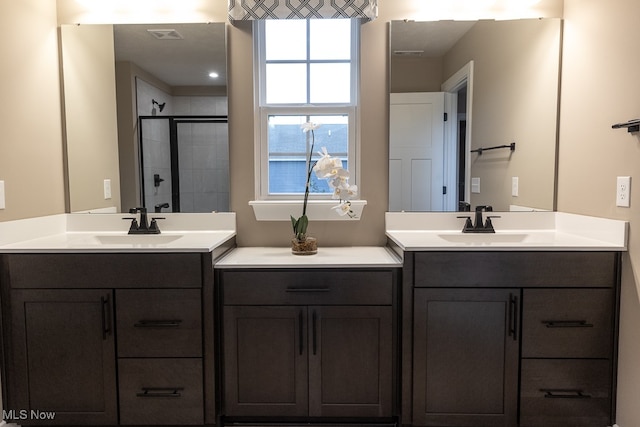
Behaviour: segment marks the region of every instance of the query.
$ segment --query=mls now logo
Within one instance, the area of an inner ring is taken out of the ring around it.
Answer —
[[[2,419],[10,421],[23,420],[51,420],[55,419],[55,412],[48,411],[34,410],[17,410],[13,409],[9,410],[2,409]]]

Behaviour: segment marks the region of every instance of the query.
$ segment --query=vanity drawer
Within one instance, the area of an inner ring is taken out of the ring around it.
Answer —
[[[393,274],[391,270],[360,271],[354,270],[281,270],[251,270],[231,271],[227,270],[222,272],[223,301],[225,305],[386,305],[391,305],[393,301]]]
[[[165,425],[204,424],[203,407],[202,361],[198,359],[120,359],[118,363],[119,371],[119,386],[120,424],[127,425]]]
[[[466,252],[451,251],[449,252],[416,252],[414,260],[414,286],[419,287],[575,287],[614,287],[616,283],[617,256],[616,252],[530,252],[472,251]]]
[[[116,290],[117,341],[119,357],[202,357],[202,310],[201,291],[197,289],[186,289],[128,290]]]
[[[534,358],[610,358],[612,351],[612,333],[613,329],[612,316],[614,309],[614,293],[612,289],[525,289],[523,297],[522,356]]]
[[[189,288],[202,288],[202,262],[201,255],[197,253],[86,253],[52,254],[12,254],[4,256],[10,276],[11,288]]]
[[[523,359],[522,363],[521,404],[520,427],[558,427],[562,426],[583,427],[599,427],[611,425],[611,366],[608,360],[583,360]]]

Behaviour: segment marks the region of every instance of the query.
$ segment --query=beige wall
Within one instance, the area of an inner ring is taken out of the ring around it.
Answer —
[[[39,0],[0,1],[0,51],[2,55],[2,64],[0,68],[0,81],[2,85],[2,95],[0,105],[0,180],[5,182],[6,208],[0,211],[0,221],[39,216],[64,212],[65,204],[59,75],[55,2]]]
[[[558,210],[630,221],[629,251],[623,261],[618,387],[618,424],[622,427],[640,426],[640,406],[637,399],[640,394],[640,307],[638,296],[640,264],[640,236],[636,229],[640,224],[640,182],[631,183],[631,208],[615,207],[616,176],[628,175],[640,181],[640,134],[630,134],[623,130],[611,130],[612,124],[640,117],[640,58],[637,44],[640,39],[640,3],[636,0],[565,0],[565,27],[560,132]]]
[[[62,60],[64,67],[63,79],[64,109],[69,197],[69,210],[72,212],[111,207],[116,207],[120,212],[120,179],[118,161],[118,140],[117,130],[113,25],[65,25],[60,28]],[[111,181],[111,197],[105,200],[104,183],[107,179]]]

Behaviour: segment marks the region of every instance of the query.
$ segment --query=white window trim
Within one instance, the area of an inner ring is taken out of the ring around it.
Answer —
[[[354,92],[354,105],[338,105],[324,104],[320,106],[294,105],[262,106],[264,82],[257,79],[264,79],[265,70],[258,71],[254,65],[254,130],[255,200],[249,202],[257,221],[290,221],[291,215],[298,216],[302,209],[303,202],[301,194],[290,194],[268,195],[268,150],[265,142],[267,138],[267,117],[272,114],[312,115],[317,114],[349,114],[349,160],[350,183],[357,185],[360,193],[362,189],[359,164],[361,160],[360,149],[360,112],[358,107],[360,99],[359,78],[355,78],[358,84],[352,80],[351,88]],[[310,220],[359,220],[367,201],[360,199],[350,201],[354,216],[341,216],[332,209],[340,201],[332,199],[330,194],[323,195],[311,194],[307,203],[307,215]],[[360,54],[352,64],[356,68],[354,76],[359,76],[360,64]],[[254,52],[263,48],[258,37],[254,37]],[[356,27],[352,33],[359,47],[359,32]],[[253,32],[258,31],[259,21],[254,21]],[[300,133],[301,142],[305,141],[302,129]],[[266,65],[259,61],[258,65],[262,68]],[[314,150],[319,151],[321,147],[316,146]],[[254,53],[254,62],[258,56]],[[333,108],[327,112],[327,107]]]

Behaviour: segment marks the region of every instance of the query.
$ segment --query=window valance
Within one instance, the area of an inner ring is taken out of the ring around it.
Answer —
[[[276,19],[343,18],[364,18],[371,21],[377,17],[377,0],[228,0],[230,21],[242,20]]]

